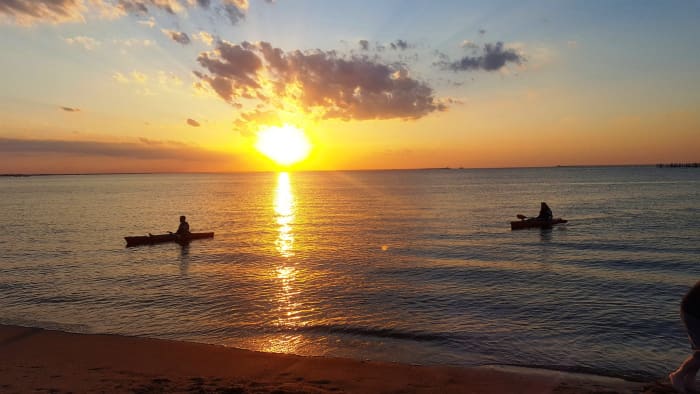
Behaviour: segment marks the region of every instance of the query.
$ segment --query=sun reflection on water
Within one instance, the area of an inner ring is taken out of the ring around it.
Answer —
[[[294,332],[294,328],[302,325],[300,312],[302,306],[297,300],[300,292],[297,282],[297,276],[299,272],[296,267],[296,261],[292,259],[294,255],[294,240],[293,227],[295,216],[295,202],[288,173],[281,173],[278,175],[277,186],[273,206],[278,227],[278,236],[275,242],[276,250],[282,258],[274,272],[274,280],[278,282],[279,286],[278,290],[275,294],[277,305],[277,317],[274,324],[284,332],[279,335],[273,336],[266,345],[264,350],[269,352],[294,353],[301,344],[302,336]]]
[[[294,255],[293,249],[294,245],[294,238],[291,226],[294,220],[294,198],[292,191],[288,174],[283,172],[278,175],[278,180],[274,203],[274,208],[276,215],[276,221],[279,226],[279,234],[276,243],[277,249],[281,256],[286,257],[290,257]]]

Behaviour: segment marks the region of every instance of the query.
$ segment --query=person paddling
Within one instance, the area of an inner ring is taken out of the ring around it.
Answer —
[[[544,202],[541,202],[541,206],[539,214],[536,218],[536,219],[545,220],[551,221],[553,219],[553,215],[552,211],[548,205]]]
[[[175,234],[182,235],[186,235],[190,234],[190,227],[187,221],[185,216],[180,216],[180,223],[178,228]]]

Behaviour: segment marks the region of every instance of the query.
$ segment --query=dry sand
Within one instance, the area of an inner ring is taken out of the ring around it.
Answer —
[[[468,368],[415,366],[402,364],[373,362],[337,358],[311,357],[264,353],[212,345],[112,335],[75,334],[34,328],[0,325],[0,393],[52,392],[57,393],[133,392],[140,393],[337,393],[619,393],[672,393],[667,384],[631,382],[616,378],[518,367],[490,366]]]

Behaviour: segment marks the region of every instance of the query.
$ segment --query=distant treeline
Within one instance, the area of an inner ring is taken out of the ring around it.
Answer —
[[[669,163],[667,164],[657,164],[657,167],[661,168],[668,167],[674,168],[681,167],[689,167],[696,168],[700,166],[700,163]]]

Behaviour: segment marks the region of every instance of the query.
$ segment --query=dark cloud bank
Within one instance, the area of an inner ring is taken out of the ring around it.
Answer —
[[[0,152],[4,155],[30,155],[34,154],[47,155],[66,155],[84,157],[98,157],[148,160],[167,160],[172,159],[182,161],[200,161],[204,162],[219,161],[227,161],[231,159],[229,155],[177,142],[151,140],[144,138],[140,139],[140,143],[118,142],[77,141],[55,140],[39,140],[0,138]]]

